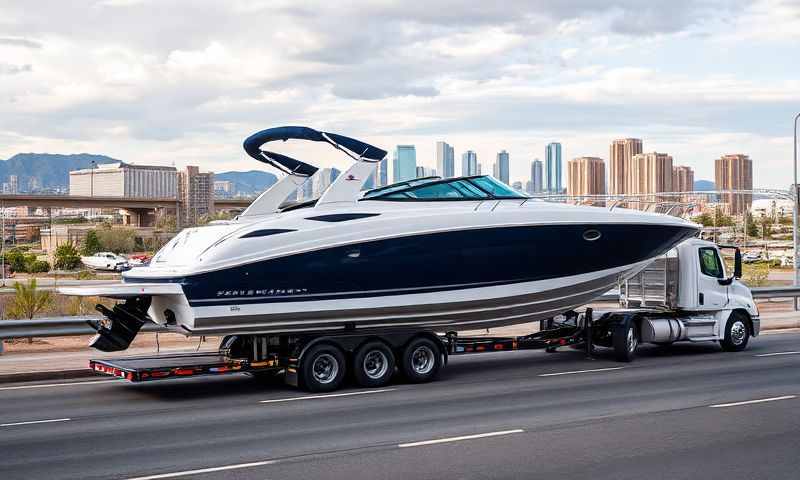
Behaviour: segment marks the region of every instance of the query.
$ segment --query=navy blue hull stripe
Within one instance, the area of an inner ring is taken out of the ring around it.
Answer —
[[[433,292],[561,278],[631,265],[664,253],[681,241],[694,235],[697,230],[683,226],[627,224],[552,224],[548,225],[502,227],[433,233],[371,241],[296,254],[185,277],[160,280],[181,284],[191,305],[210,305],[216,298],[221,306],[229,302],[240,304],[248,301],[239,297],[251,297],[258,303],[309,301],[368,297],[375,291],[388,292],[381,295]],[[589,242],[583,237],[587,230],[600,231],[600,237]],[[127,282],[159,281],[126,277]]]

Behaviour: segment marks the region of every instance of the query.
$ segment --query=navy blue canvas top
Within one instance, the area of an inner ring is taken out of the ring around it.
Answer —
[[[345,148],[362,158],[378,161],[383,159],[387,155],[386,151],[355,139],[337,134],[322,132],[307,127],[297,126],[285,126],[263,130],[252,135],[245,140],[243,146],[248,155],[260,161],[269,163],[279,168],[273,161],[282,166],[291,173],[297,173],[303,175],[312,175],[318,169],[305,163],[287,156],[271,152],[262,151],[260,147],[266,143],[279,140],[285,141],[289,139],[295,139],[324,142],[333,142],[338,146]]]

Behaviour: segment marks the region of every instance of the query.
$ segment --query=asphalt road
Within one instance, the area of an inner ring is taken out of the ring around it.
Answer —
[[[270,478],[543,478],[554,475],[564,478],[623,479],[798,479],[800,463],[800,333],[787,333],[758,337],[744,353],[724,353],[714,344],[690,344],[667,348],[645,347],[633,364],[618,364],[606,355],[589,361],[581,352],[510,352],[454,357],[439,381],[425,385],[394,384],[382,390],[346,389],[334,395],[313,396],[281,385],[264,385],[246,376],[187,379],[135,385],[111,379],[66,384],[36,383],[0,386],[0,479],[135,478],[265,479]]]

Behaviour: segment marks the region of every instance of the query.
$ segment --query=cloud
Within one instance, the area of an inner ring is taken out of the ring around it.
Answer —
[[[34,49],[38,49],[42,48],[42,44],[38,42],[31,40],[23,38],[0,38],[0,45],[15,46]]]
[[[0,75],[13,75],[26,72],[31,72],[33,67],[29,64],[20,65],[16,65],[4,63],[0,63]]]
[[[567,152],[604,157],[611,136],[638,135],[677,153],[704,152],[686,160],[700,162],[722,142],[702,143],[705,137],[741,142],[753,157],[776,156],[786,130],[783,120],[800,100],[795,66],[781,61],[792,56],[800,30],[797,1],[633,0],[509,0],[502,2],[443,0],[422,5],[396,0],[299,3],[293,0],[198,0],[194,2],[135,0],[43,0],[34,7],[21,3],[5,5],[0,46],[27,48],[4,48],[0,72],[0,130],[9,141],[0,142],[0,158],[21,150],[72,149],[105,153],[133,161],[208,163],[208,168],[249,168],[240,149],[242,136],[270,125],[305,124],[366,138],[385,146],[416,141],[420,162],[430,164],[436,139],[451,139],[459,151],[474,146],[487,159],[503,147],[517,160],[540,154],[546,141],[561,139]]]

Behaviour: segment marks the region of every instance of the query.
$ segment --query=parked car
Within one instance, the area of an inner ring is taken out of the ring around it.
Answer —
[[[762,260],[762,257],[760,253],[756,252],[748,252],[743,255],[742,259],[743,263],[754,263]]]
[[[91,269],[95,270],[118,271],[124,271],[131,268],[128,260],[124,257],[111,252],[99,252],[91,256],[85,256],[81,257],[82,263]]]
[[[146,254],[140,254],[138,255],[132,255],[128,256],[128,262],[131,267],[145,266],[149,264],[151,256]]]

